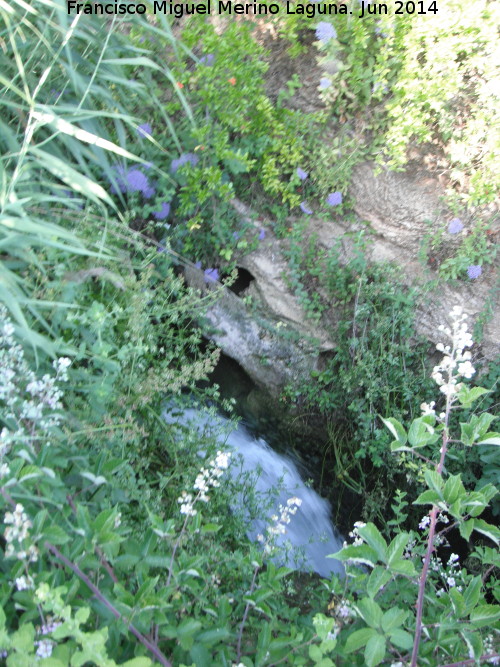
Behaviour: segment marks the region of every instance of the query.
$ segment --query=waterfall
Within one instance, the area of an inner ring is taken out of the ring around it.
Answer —
[[[251,476],[254,490],[261,497],[272,489],[272,507],[264,509],[260,517],[251,516],[243,490],[233,504],[233,511],[238,512],[249,522],[248,537],[254,541],[259,534],[265,535],[267,526],[273,523],[269,517],[279,513],[279,505],[286,506],[288,498],[297,497],[303,502],[286,527],[286,533],[278,537],[279,555],[272,558],[276,562],[301,571],[314,571],[325,577],[330,577],[331,573],[344,574],[344,568],[341,562],[326,556],[342,549],[343,540],[332,524],[330,504],[312,489],[306,486],[294,462],[288,457],[277,453],[261,438],[256,437],[241,423],[236,426],[228,419],[202,408],[179,409],[169,405],[162,416],[167,422],[190,426],[205,435],[214,437],[224,449],[232,452],[230,473],[234,480]],[[202,457],[205,452],[199,452]]]

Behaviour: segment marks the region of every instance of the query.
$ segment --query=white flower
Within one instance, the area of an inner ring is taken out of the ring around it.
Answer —
[[[470,379],[475,372],[475,369],[470,362],[471,361],[465,361],[464,363],[460,363],[458,366],[458,373],[464,377]]]
[[[54,643],[50,640],[45,639],[34,643],[38,646],[36,653],[37,656],[41,658],[49,658],[52,654]]]
[[[29,576],[27,577],[23,575],[22,577],[16,578],[15,583],[17,590],[20,591],[29,589],[33,587],[33,579]]]
[[[435,409],[434,411],[435,401],[432,401],[428,404],[424,402],[420,406],[422,412],[422,416],[433,415],[435,415]]]
[[[430,523],[430,519],[429,515],[425,515],[421,520],[418,527],[422,530],[424,530]]]

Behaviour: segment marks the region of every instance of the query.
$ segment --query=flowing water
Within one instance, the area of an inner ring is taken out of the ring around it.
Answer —
[[[327,578],[333,572],[343,575],[344,571],[342,563],[326,556],[342,549],[343,540],[332,524],[330,504],[305,484],[294,462],[289,458],[272,450],[264,439],[255,436],[242,422],[236,426],[222,415],[215,415],[203,408],[176,409],[168,406],[163,414],[167,423],[189,424],[201,433],[214,436],[224,449],[232,451],[230,473],[234,479],[246,479],[250,475],[256,496],[267,497],[270,490],[276,491],[268,497],[272,498],[271,506],[256,517],[247,503],[247,497],[242,491],[234,504],[233,510],[242,514],[249,522],[248,537],[254,541],[259,534],[265,535],[267,526],[272,524],[270,517],[279,513],[279,505],[286,506],[288,498],[299,497],[302,503],[286,528],[286,533],[278,537],[279,555],[273,559],[290,567],[304,571],[314,571]]]

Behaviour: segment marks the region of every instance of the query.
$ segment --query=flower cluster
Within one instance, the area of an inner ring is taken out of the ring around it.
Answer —
[[[12,443],[23,438],[25,442],[36,431],[38,437],[60,423],[62,416],[60,412],[62,405],[61,400],[63,393],[58,386],[58,382],[66,382],[68,378],[68,369],[71,364],[70,359],[63,357],[53,361],[53,367],[56,372],[55,377],[45,373],[42,378],[38,378],[28,365],[24,357],[24,352],[21,346],[15,342],[14,335],[15,329],[4,307],[0,307],[0,403],[6,425],[0,433],[0,477],[9,473],[8,467],[1,459],[9,450]]]
[[[459,218],[453,218],[450,222],[448,228],[448,232],[451,234],[457,234],[461,232],[464,228],[464,226],[462,222]]]
[[[16,558],[23,561],[34,562],[38,561],[38,550],[34,544],[25,545],[29,538],[29,529],[33,526],[24,510],[23,505],[18,503],[15,508],[14,512],[7,512],[4,517],[4,522],[6,526],[4,533],[5,540],[7,544],[5,552],[5,558]]]
[[[365,527],[366,523],[359,521],[354,523],[353,531],[349,532],[349,537],[353,538],[353,546],[361,546],[364,542],[363,538],[359,534],[359,528]]]
[[[467,270],[468,277],[472,280],[477,279],[482,273],[482,269],[481,265],[470,265]]]
[[[229,466],[231,453],[227,452],[218,451],[215,458],[210,461],[207,468],[202,468],[197,476],[193,486],[194,490],[197,491],[196,497],[184,491],[178,499],[180,506],[180,513],[187,516],[194,516],[198,513],[194,506],[197,501],[208,502],[209,499],[208,492],[211,488],[215,488],[220,486],[219,480]]]
[[[268,554],[272,552],[276,538],[286,533],[286,526],[291,522],[291,517],[295,515],[302,503],[301,499],[297,497],[292,497],[287,500],[286,506],[280,504],[278,508],[279,514],[275,514],[271,516],[272,523],[266,529],[267,536],[265,537],[261,534],[257,535],[257,540],[264,545],[264,552]]]
[[[114,173],[113,178],[107,176],[111,183],[111,192],[116,195],[119,191],[123,193],[130,193],[139,192],[145,199],[149,199],[155,195],[156,191],[155,185],[150,183],[148,177],[141,171],[139,167],[147,169],[150,165],[134,165],[127,169],[121,165],[116,165],[113,167]]]
[[[183,165],[190,164],[191,166],[195,166],[198,164],[199,160],[198,156],[193,153],[183,153],[179,158],[172,160],[171,165],[171,169],[172,173],[176,173],[180,167],[185,166]]]
[[[22,575],[22,576],[15,579],[15,585],[18,591],[26,590],[30,589],[34,587],[34,582],[31,576]]]
[[[463,586],[457,583],[461,577],[461,573],[459,560],[459,556],[453,552],[449,558],[446,567],[444,567],[439,559],[434,558],[431,563],[432,568],[441,578],[446,587],[437,589],[436,593],[439,598],[446,593],[446,589],[456,588],[458,592],[462,592]]]
[[[432,377],[440,388],[440,391],[448,397],[453,397],[461,386],[458,382],[458,377],[471,378],[475,371],[470,361],[472,354],[464,349],[472,346],[473,342],[471,334],[467,332],[467,326],[465,322],[467,315],[463,313],[461,307],[455,306],[450,314],[452,321],[452,328],[440,326],[439,330],[447,335],[451,340],[451,346],[440,343],[435,347],[438,351],[443,352],[444,356],[440,364],[434,367]],[[429,414],[429,407],[424,404],[427,408],[427,414]]]
[[[316,27],[315,33],[317,40],[325,44],[332,39],[335,39],[337,36],[336,30],[332,24],[328,22],[322,21]]]

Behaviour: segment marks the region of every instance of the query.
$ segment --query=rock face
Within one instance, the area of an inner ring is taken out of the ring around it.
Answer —
[[[500,316],[495,289],[496,272],[491,268],[485,271],[479,280],[446,282],[438,279],[437,274],[422,264],[418,258],[422,239],[430,230],[442,228],[453,216],[443,207],[439,183],[423,171],[375,173],[374,165],[366,163],[358,166],[352,180],[351,193],[361,229],[368,222],[372,233],[367,249],[368,260],[375,262],[390,261],[400,265],[409,285],[417,282],[427,286],[416,312],[416,331],[435,343],[441,341],[437,327],[446,321],[453,306],[461,305],[474,323],[488,308],[490,315],[484,330],[480,353],[489,360],[500,354]],[[318,367],[321,353],[335,349],[335,341],[330,338],[325,329],[310,321],[287,283],[288,265],[283,252],[283,242],[277,240],[267,227],[265,239],[255,251],[240,258],[239,266],[246,271],[250,281],[245,290],[237,295],[227,289],[207,313],[208,334],[221,348],[223,352],[238,362],[256,383],[277,397],[287,383],[297,387],[310,378],[310,372]],[[347,261],[353,252],[351,236],[345,234],[354,230],[352,222],[311,218],[306,235],[315,234],[318,243],[327,249],[341,242],[341,261]],[[250,211],[240,202],[234,200],[234,206],[242,218],[251,219]],[[328,317],[328,330],[335,324],[336,314],[333,310]],[[192,285],[201,279],[188,272],[187,279]]]

